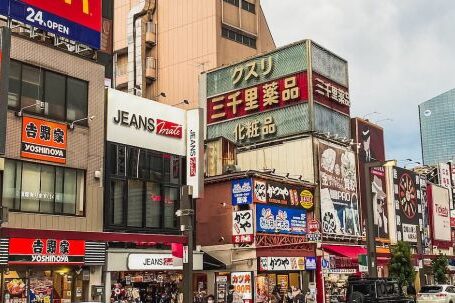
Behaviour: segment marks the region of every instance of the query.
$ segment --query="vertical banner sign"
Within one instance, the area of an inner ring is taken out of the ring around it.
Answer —
[[[427,188],[429,200],[431,199],[432,226],[433,234],[433,240],[438,241],[450,242],[450,246],[452,241],[451,237],[450,214],[450,208],[449,189],[433,185],[431,185]],[[441,243],[435,243],[434,245],[440,246]]]
[[[254,230],[253,225],[253,210],[247,210],[245,211],[239,211],[233,212],[233,218],[232,241],[234,244],[247,243],[253,243]]]
[[[446,163],[439,163],[438,167],[439,179],[439,184],[444,187],[449,188],[451,188],[452,184],[451,183],[451,176],[450,165]]]
[[[253,298],[252,297],[252,272],[231,272],[231,283],[234,287],[235,293],[234,291],[234,296],[240,296],[237,298],[233,298],[233,302],[241,302],[242,299],[244,303],[251,303]]]
[[[417,228],[423,225],[422,214],[420,178],[418,175],[411,171],[396,167],[393,172],[394,184],[395,207],[397,230],[397,237],[398,241],[403,241],[417,243]]]
[[[357,185],[355,157],[354,152],[319,142],[319,171],[320,177],[321,223],[323,233],[335,235],[349,235],[360,236],[360,231],[358,211]]]
[[[6,133],[7,116],[8,96],[8,90],[9,82],[8,78],[9,74],[10,50],[11,36],[10,29],[6,27],[1,27],[0,30],[0,155],[5,155]]]
[[[198,108],[187,111],[187,134],[186,138],[187,142],[186,146],[187,164],[187,185],[193,186],[193,198],[203,198],[204,181],[203,160],[204,162],[203,140],[204,136],[203,131],[204,131],[203,120],[203,108]]]
[[[67,125],[65,124],[52,122],[35,118],[23,116],[22,124],[21,157],[64,164],[66,161],[67,131]]]
[[[235,180],[231,182],[232,204],[233,206],[240,205],[248,204],[252,204],[252,179],[248,178],[247,179],[243,179]]]
[[[68,39],[87,45],[95,49],[100,49],[102,14],[102,0],[49,0],[45,1],[41,0],[0,0],[3,2],[9,2],[9,17],[29,25]]]
[[[377,167],[370,169],[371,190],[372,196],[372,201],[374,217],[373,216],[374,224],[374,229],[375,237],[380,240],[388,240],[389,236],[389,232],[388,221],[389,223],[387,204],[387,191],[385,171],[384,167]]]

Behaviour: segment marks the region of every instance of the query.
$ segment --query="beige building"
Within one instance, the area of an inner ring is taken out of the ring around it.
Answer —
[[[275,45],[260,4],[259,0],[116,0],[114,10],[114,49],[116,56],[116,67],[115,88],[137,94],[169,104],[177,104],[187,99],[190,105],[179,104],[188,108],[198,105],[198,75],[202,72],[251,56],[274,49]]]

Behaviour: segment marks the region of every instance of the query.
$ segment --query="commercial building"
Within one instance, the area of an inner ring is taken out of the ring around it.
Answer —
[[[300,274],[295,285],[309,292],[308,296],[321,302],[330,300],[342,290],[348,274],[358,272],[358,255],[366,252],[364,247],[359,223],[356,168],[356,157],[351,149],[350,132],[350,106],[347,62],[309,39],[294,43],[264,54],[204,73],[201,83],[201,101],[206,106],[207,140],[207,188],[211,187],[214,180],[220,180],[250,170],[281,175],[286,180],[277,188],[282,188],[297,180],[303,180],[314,188],[314,210],[308,213],[305,232],[291,236],[280,230],[263,230],[257,211],[270,208],[269,217],[279,221],[282,213],[294,214],[295,210],[288,211],[284,205],[274,206],[256,204],[251,207],[256,210],[255,237],[251,246],[230,242],[223,246],[214,239],[209,243],[204,242],[203,250],[216,257],[222,253],[236,255],[249,250],[257,252],[248,258],[255,259],[249,262],[246,257],[227,268],[235,274],[237,270],[251,271],[251,275],[261,277],[253,287],[256,300],[264,287],[258,283],[289,283],[292,275],[283,280],[263,279],[260,272],[267,272],[270,265],[282,261],[265,259],[258,246],[264,245],[269,248],[270,257],[290,261],[291,256],[299,264],[304,264],[303,260],[315,260],[314,270],[310,275]],[[197,214],[202,216],[204,199],[198,202]],[[289,255],[299,246],[306,248],[298,255]],[[213,225],[212,233],[217,234],[221,229]],[[281,239],[274,243],[271,239]]]
[[[440,163],[444,163],[455,160],[455,134],[453,130],[455,127],[455,121],[453,118],[455,114],[455,88],[420,104],[419,109],[420,128],[421,138],[423,163],[426,165],[436,165]]]
[[[115,0],[114,49],[116,57],[115,88],[169,104],[176,104],[186,99],[191,104],[185,108],[196,107],[198,103],[198,75],[202,72],[220,66],[229,64],[234,61],[274,49],[275,45],[260,5],[259,0]]]

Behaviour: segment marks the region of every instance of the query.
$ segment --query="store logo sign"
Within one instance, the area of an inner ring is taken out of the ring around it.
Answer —
[[[157,134],[159,135],[177,138],[182,138],[182,125],[175,123],[163,120],[157,119],[157,123],[156,127],[157,129]]]
[[[436,213],[440,216],[444,217],[448,217],[449,215],[449,209],[446,207],[436,204],[435,205]]]

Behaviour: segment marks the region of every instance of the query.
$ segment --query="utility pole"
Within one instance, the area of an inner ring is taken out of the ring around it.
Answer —
[[[177,216],[180,217],[180,225],[183,235],[186,235],[188,240],[186,249],[184,249],[183,272],[183,303],[193,303],[193,292],[192,290],[193,280],[193,226],[194,208],[192,194],[192,186],[185,185],[181,187],[180,204],[180,209],[176,213]]]

